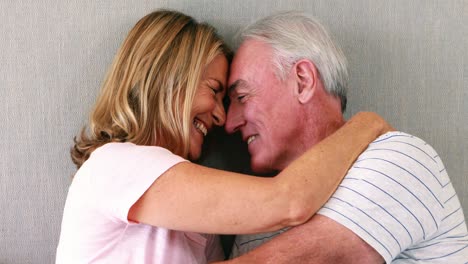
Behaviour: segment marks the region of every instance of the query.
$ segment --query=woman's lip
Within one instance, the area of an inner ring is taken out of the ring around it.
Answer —
[[[208,134],[208,128],[204,122],[197,118],[195,118],[193,123],[196,129],[199,131],[205,136]]]

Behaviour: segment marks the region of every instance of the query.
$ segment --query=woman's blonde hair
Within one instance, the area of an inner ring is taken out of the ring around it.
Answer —
[[[147,15],[140,20],[129,33],[117,54],[101,88],[101,92],[90,115],[89,126],[83,128],[79,136],[74,138],[75,144],[71,151],[72,160],[79,168],[96,148],[110,142],[131,142],[138,145],[154,145],[163,147],[182,157],[187,157],[189,149],[189,133],[192,123],[190,119],[191,107],[203,70],[220,53],[230,60],[231,52],[212,26],[197,22],[191,17],[176,11],[160,10]]]

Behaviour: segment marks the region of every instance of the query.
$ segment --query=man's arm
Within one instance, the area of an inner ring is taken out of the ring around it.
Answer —
[[[315,215],[311,220],[304,224],[291,229],[252,251],[235,259],[225,262],[230,264],[243,263],[273,263],[277,264],[286,263],[357,263],[361,264],[372,263],[384,263],[383,258],[372,248],[365,242],[350,230],[340,224],[329,218],[321,215]]]
[[[402,132],[391,132],[370,144],[368,149],[361,155],[350,170],[333,196],[319,212],[322,216],[316,215],[307,223],[282,234],[261,247],[230,263],[288,263],[364,263],[383,262],[383,258],[389,263],[407,249],[425,241],[440,230],[441,222],[445,213],[442,203],[446,200],[441,196],[450,197],[445,186],[450,182],[446,174],[442,178],[440,169],[443,165],[432,157],[438,155],[429,145],[420,139]],[[412,255],[413,260],[418,258]]]

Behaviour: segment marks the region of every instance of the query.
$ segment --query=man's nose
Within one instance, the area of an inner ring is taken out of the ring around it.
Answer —
[[[214,124],[218,126],[222,126],[225,124],[226,118],[226,114],[224,108],[222,104],[216,104],[216,106],[213,112],[213,116]]]
[[[242,115],[241,111],[231,104],[228,109],[227,117],[225,127],[226,132],[230,134],[234,133],[240,129],[245,123],[245,121]]]

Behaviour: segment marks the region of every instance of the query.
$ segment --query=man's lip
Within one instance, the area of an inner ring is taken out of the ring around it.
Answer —
[[[248,142],[249,138],[254,137],[256,138],[260,135],[256,134],[252,134],[243,138],[243,141]]]

